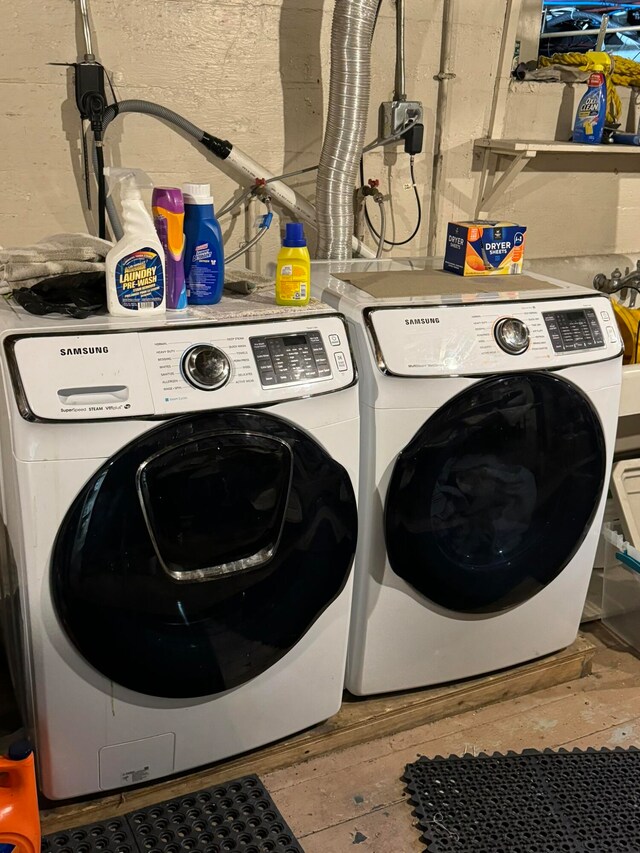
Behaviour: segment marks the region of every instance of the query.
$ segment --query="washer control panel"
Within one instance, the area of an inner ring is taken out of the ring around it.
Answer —
[[[504,371],[546,369],[587,363],[618,357],[622,352],[622,344],[610,303],[606,296],[596,293],[584,296],[549,299],[459,304],[431,304],[365,309],[364,318],[369,334],[374,358],[381,372],[401,376],[426,376],[481,375]]]
[[[590,308],[548,312],[543,312],[543,316],[552,345],[555,352],[567,352],[604,347],[605,343],[603,333],[594,309]]]
[[[208,325],[195,322],[156,328],[83,333],[71,335],[32,334],[10,338],[6,343],[18,408],[24,418],[66,421],[170,416],[210,409],[269,404],[336,391],[353,384],[356,378],[345,321],[338,314],[310,315],[305,317]]]
[[[276,385],[285,385],[328,378],[332,377],[332,371],[321,333],[316,330],[306,333],[255,337],[250,339],[251,346],[262,386],[266,388]]]

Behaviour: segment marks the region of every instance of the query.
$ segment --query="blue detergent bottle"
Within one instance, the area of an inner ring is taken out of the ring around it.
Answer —
[[[577,143],[599,144],[602,140],[606,116],[607,98],[606,80],[603,66],[595,64],[593,72],[589,76],[587,92],[581,98],[576,115],[573,132],[573,141]]]
[[[194,305],[203,305],[214,304],[220,301],[224,284],[224,249],[221,229],[214,213],[213,201],[209,184],[187,183],[183,188],[185,214],[184,219],[185,244],[184,267],[188,303]]]

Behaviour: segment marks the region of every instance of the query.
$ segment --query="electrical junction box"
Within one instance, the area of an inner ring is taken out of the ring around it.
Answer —
[[[379,113],[379,139],[386,139],[398,133],[408,124],[423,124],[423,107],[421,102],[413,101],[392,101],[381,103]]]

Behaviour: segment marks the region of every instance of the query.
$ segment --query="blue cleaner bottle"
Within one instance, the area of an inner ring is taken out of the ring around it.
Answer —
[[[224,250],[222,234],[219,224],[214,214],[213,201],[209,184],[186,183],[183,188],[185,216],[184,221],[185,243],[184,269],[186,281],[188,303],[195,305],[215,304],[221,300],[224,283]]]
[[[581,98],[576,115],[573,132],[573,141],[577,143],[599,144],[602,140],[606,116],[607,98],[606,80],[603,66],[596,64],[593,71],[589,76],[587,92]]]

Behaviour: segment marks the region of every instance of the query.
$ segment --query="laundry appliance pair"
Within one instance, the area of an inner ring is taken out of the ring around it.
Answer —
[[[138,784],[254,748],[326,719],[339,709],[344,681],[356,695],[385,692],[459,679],[528,660],[570,644],[576,635],[600,527],[615,438],[621,371],[621,343],[605,296],[533,274],[495,279],[459,279],[434,270],[430,262],[315,263],[312,275],[316,292],[329,306],[279,310],[263,299],[224,299],[217,307],[149,323],[110,318],[82,321],[35,318],[5,304],[0,307],[3,625],[12,674],[38,757],[40,786],[48,798],[64,798]]]
[[[35,743],[40,788],[48,798],[61,799],[138,784],[236,754],[299,731],[335,714],[342,700],[356,539],[359,420],[356,378],[344,319],[326,307],[278,308],[260,293],[254,298],[225,298],[216,306],[151,321],[100,317],[83,321],[32,316],[3,302],[0,306],[2,520],[2,618],[11,671],[28,730]]]
[[[347,316],[359,372],[361,440],[359,498],[360,533],[356,561],[346,687],[358,696],[405,689],[470,677],[527,661],[570,645],[577,634],[602,522],[616,434],[621,377],[622,345],[608,298],[597,292],[534,274],[464,278],[442,272],[435,260],[324,262],[313,265],[314,295]]]

